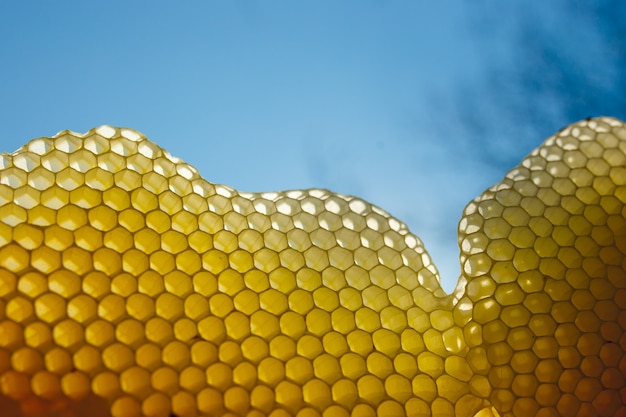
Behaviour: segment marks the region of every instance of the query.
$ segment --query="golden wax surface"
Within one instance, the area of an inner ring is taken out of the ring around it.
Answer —
[[[249,194],[203,180],[195,168],[176,158],[134,130],[104,126],[79,134],[69,131],[33,140],[14,152],[0,154],[0,416],[14,417],[137,417],[245,416],[250,417],[361,417],[626,416],[626,124],[610,117],[577,122],[549,138],[495,185],[468,204],[459,223],[460,279],[450,296],[441,289],[438,274],[421,242],[400,220],[361,199],[319,189]]]

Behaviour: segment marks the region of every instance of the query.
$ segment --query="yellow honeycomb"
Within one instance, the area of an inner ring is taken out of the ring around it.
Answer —
[[[626,416],[626,124],[612,118],[600,118],[577,123],[552,136],[495,185],[468,205],[459,224],[461,277],[454,293],[447,295],[440,287],[438,274],[422,244],[403,223],[361,199],[317,189],[267,193],[245,193],[204,180],[193,167],[176,158],[135,131],[104,126],[80,135],[66,130],[53,137],[35,139],[13,153],[0,155],[0,415],[5,416],[164,416],[331,417],[462,416]]]

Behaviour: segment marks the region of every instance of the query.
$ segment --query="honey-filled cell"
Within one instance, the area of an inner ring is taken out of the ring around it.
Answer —
[[[261,193],[243,192],[204,180],[198,171],[132,129],[103,126],[81,134],[65,130],[54,137],[35,139],[12,153],[2,153],[0,169],[0,407],[8,417],[54,416],[166,416],[329,417],[436,416],[441,417],[626,416],[626,307],[625,296],[626,234],[626,124],[610,117],[577,122],[549,138],[495,184],[467,205],[459,223],[460,281],[451,295],[441,289],[438,272],[419,238],[391,214],[356,197],[316,189]]]

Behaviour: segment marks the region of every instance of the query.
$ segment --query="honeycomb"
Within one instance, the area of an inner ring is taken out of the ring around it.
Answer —
[[[0,155],[0,411],[3,416],[164,416],[331,417],[462,416],[626,416],[626,125],[616,119],[596,118],[574,124],[551,137],[496,184],[466,206],[459,227],[461,277],[453,294],[442,291],[437,271],[419,239],[401,221],[361,199],[319,189],[264,193],[245,193],[204,180],[197,171],[133,130],[103,126],[80,135],[66,130],[53,137],[35,139],[13,153]]]

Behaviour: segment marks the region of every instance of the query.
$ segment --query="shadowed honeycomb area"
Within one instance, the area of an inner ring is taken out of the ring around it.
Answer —
[[[106,417],[157,416],[339,417],[408,416],[626,416],[626,208],[626,126],[611,117],[578,122],[549,138],[495,185],[467,205],[459,225],[461,275],[453,295],[441,290],[438,273],[419,239],[399,220],[361,199],[318,189],[265,193],[245,193],[204,180],[193,167],[176,158],[134,130],[104,126],[80,135],[66,130],[53,137],[35,139],[13,153],[0,154],[0,413],[4,416],[97,416]]]

